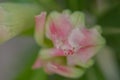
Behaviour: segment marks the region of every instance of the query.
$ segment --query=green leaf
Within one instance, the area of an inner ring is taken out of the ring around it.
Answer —
[[[47,75],[46,74],[43,70],[42,68],[34,70],[33,71],[32,66],[34,62],[36,57],[35,56],[34,54],[33,56],[29,62],[29,64],[25,66],[27,67],[19,74],[15,80],[46,80]]]
[[[26,67],[19,73],[21,74],[17,74],[19,75],[13,80],[46,80],[47,79],[47,75],[43,70],[42,68],[34,70],[33,71],[32,67],[36,59],[38,54],[37,53],[36,49],[35,49],[34,53],[33,53],[28,61],[25,61],[28,63],[24,66]],[[34,45],[33,48],[35,48]],[[37,48],[39,47],[35,47]],[[32,46],[32,45],[31,44],[31,46]]]
[[[28,2],[38,2],[40,0],[11,0],[9,1],[16,2],[23,2],[21,3]]]
[[[47,75],[46,74],[43,70],[44,69],[39,69],[34,71],[32,76],[30,80],[46,80],[47,79]]]
[[[26,68],[21,75],[16,78],[15,80],[46,80],[47,76],[45,72],[44,72],[42,68],[35,70],[29,69],[31,68]]]

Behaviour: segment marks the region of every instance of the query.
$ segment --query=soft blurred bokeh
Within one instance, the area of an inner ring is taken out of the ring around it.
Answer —
[[[57,10],[60,11],[65,9],[69,9],[72,11],[77,11],[75,10],[83,11],[86,15],[86,21],[88,26],[93,26],[91,25],[97,24],[101,25],[101,26],[103,30],[103,35],[106,40],[106,45],[103,50],[100,51],[99,54],[96,55],[95,59],[95,63],[92,67],[87,70],[84,76],[78,79],[70,79],[66,78],[56,75],[47,75],[41,70],[32,70],[31,67],[34,61],[37,56],[37,53],[39,49],[38,45],[35,42],[33,38],[33,36],[20,36],[22,35],[17,36],[14,38],[1,45],[0,46],[0,80],[120,80],[120,0],[0,0],[0,4],[2,2],[10,1],[8,2],[18,2],[25,3],[29,2],[30,3],[37,3],[43,6],[49,11],[53,10]],[[55,3],[50,3],[52,1]]]

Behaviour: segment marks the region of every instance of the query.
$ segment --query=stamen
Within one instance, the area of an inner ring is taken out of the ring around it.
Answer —
[[[74,50],[65,50],[64,48],[64,52],[65,56],[72,55],[74,54]]]
[[[74,51],[72,50],[68,50],[68,55],[73,55]]]

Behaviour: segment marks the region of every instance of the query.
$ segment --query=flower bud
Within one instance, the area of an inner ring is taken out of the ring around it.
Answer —
[[[34,26],[34,16],[38,14],[41,10],[38,5],[33,4],[29,4],[25,3],[27,4],[15,3],[0,3],[0,44],[8,40],[21,33],[22,32],[23,32],[29,29]]]

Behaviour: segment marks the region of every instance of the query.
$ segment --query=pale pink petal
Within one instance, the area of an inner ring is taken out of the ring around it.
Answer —
[[[55,45],[58,45],[59,42],[64,42],[67,38],[69,34],[72,29],[72,26],[69,20],[69,17],[65,16],[67,15],[56,13],[52,14],[49,16],[49,17],[47,29],[47,36],[53,41]]]
[[[63,76],[71,78],[76,78],[82,76],[84,72],[84,69],[74,67],[70,66],[58,65],[60,64],[53,63],[49,63],[45,66],[48,66],[46,68],[50,71],[54,73],[56,73]]]
[[[40,57],[43,59],[48,59],[59,56],[65,56],[63,50],[58,49],[54,48],[50,49],[51,48],[47,49],[40,49],[42,50],[38,53],[40,53]]]
[[[87,46],[82,48],[78,51],[79,59],[84,63],[85,63],[89,60],[100,50],[102,46],[100,45],[96,45],[98,46]]]
[[[45,66],[44,64],[43,70],[44,68],[44,71],[48,74],[54,74],[54,72],[53,72],[47,68],[49,66],[46,66],[47,64],[47,62]]]
[[[68,41],[70,45],[76,48],[79,48],[83,45],[80,45],[80,41],[81,43],[85,38],[85,36],[79,28],[74,28],[76,29],[73,29],[69,37],[68,36]]]
[[[104,40],[98,31],[94,28],[90,29],[86,29],[84,28],[81,30],[84,35],[85,35],[85,39],[78,44],[82,45],[83,47],[88,46],[93,46],[102,45],[104,41]]]
[[[92,29],[80,28],[82,29],[77,28],[75,29],[73,29],[68,39],[68,40],[71,45],[77,47],[78,45],[80,49],[80,47],[90,46],[101,45],[102,42],[103,44],[103,40],[101,39],[103,39],[97,31],[96,29]]]
[[[41,59],[39,58],[37,58],[37,59],[32,67],[34,69],[36,69],[42,67],[42,63],[43,63]]]
[[[36,23],[35,34],[35,38],[38,44],[41,45],[44,43],[44,37],[45,33],[44,35],[45,24],[46,16],[46,12],[42,12],[41,14],[35,17]]]
[[[75,54],[71,55],[70,54],[67,58],[68,62],[68,64],[73,65],[78,65],[80,61],[81,62],[86,64],[98,51],[102,46],[103,41],[101,40],[103,39],[97,31],[96,29],[90,29],[82,28],[80,29],[74,29],[69,37],[69,42],[74,48],[74,45],[76,49],[77,47],[77,52]]]
[[[85,64],[97,53],[102,46],[87,46],[89,47],[80,48],[78,52],[76,54],[70,55],[67,57],[67,61],[69,65],[79,65],[79,63],[81,63]]]

